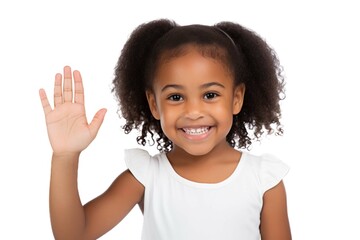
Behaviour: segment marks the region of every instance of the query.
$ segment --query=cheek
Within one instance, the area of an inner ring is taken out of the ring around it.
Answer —
[[[215,103],[212,107],[211,105],[211,112],[213,112],[218,115],[221,114],[223,114],[224,118],[230,114],[231,115],[232,115],[233,109],[232,103],[229,99],[226,99],[216,104]]]
[[[226,125],[231,128],[232,123],[233,119],[233,111],[232,104],[228,101],[226,101],[221,104],[218,104],[211,107],[211,113],[214,117],[215,115],[218,122],[223,124]]]
[[[172,108],[169,108],[165,106],[162,106],[160,113],[160,120],[161,126],[163,130],[163,132],[168,132],[170,127],[173,128],[174,124],[175,126],[176,118],[177,114],[174,112]]]

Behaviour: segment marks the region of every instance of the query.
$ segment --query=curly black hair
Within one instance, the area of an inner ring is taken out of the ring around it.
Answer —
[[[279,101],[285,97],[284,88],[284,79],[277,55],[273,49],[259,36],[254,32],[236,23],[230,22],[221,22],[213,26],[197,25],[180,26],[173,21],[162,19],[142,24],[135,29],[125,44],[120,56],[116,67],[112,90],[119,101],[119,109],[126,122],[123,128],[126,134],[135,129],[139,130],[142,134],[136,138],[139,144],[144,145],[148,142],[152,145],[156,143],[159,151],[171,151],[172,143],[163,132],[159,121],[152,116],[146,97],[146,90],[151,90],[154,75],[161,62],[182,54],[182,48],[190,44],[196,47],[204,56],[213,58],[224,64],[233,75],[235,86],[245,84],[246,88],[243,105],[239,114],[233,116],[233,125],[226,138],[227,142],[233,147],[248,148],[254,140],[260,140],[264,133],[282,135],[283,131],[280,121],[281,113]]]

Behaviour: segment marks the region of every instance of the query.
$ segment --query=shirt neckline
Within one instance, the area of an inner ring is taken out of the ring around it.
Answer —
[[[211,188],[218,188],[226,185],[230,183],[237,177],[239,173],[242,168],[244,160],[248,157],[246,152],[242,152],[238,163],[235,169],[230,176],[223,180],[219,182],[215,183],[204,183],[192,181],[183,177],[180,175],[175,171],[166,155],[166,153],[162,153],[160,157],[164,163],[165,167],[170,175],[178,181],[186,185],[193,187],[210,189]]]

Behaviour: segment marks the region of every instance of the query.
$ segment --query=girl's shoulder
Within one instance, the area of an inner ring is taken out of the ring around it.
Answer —
[[[150,155],[148,151],[142,149],[136,148],[132,149],[126,149],[124,152],[124,159],[127,167],[137,180],[145,186],[148,174],[148,169],[151,163],[151,160],[152,156]]]
[[[244,158],[243,159],[245,164],[251,168],[251,169],[257,177],[259,181],[261,189],[263,193],[277,185],[287,174],[289,172],[290,168],[285,162],[281,160],[277,157],[275,155],[269,154],[256,155],[248,152],[243,153]]]
[[[153,173],[153,171],[158,168],[159,165],[162,158],[161,157],[166,153],[163,153],[163,152],[152,155],[147,151],[143,149],[138,148],[134,148],[132,149],[125,149],[124,153],[124,157],[125,163],[127,167],[134,176],[142,185],[146,186],[150,175],[155,173]]]

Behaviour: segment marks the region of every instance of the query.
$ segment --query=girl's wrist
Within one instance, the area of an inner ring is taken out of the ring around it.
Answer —
[[[53,162],[54,160],[69,161],[74,161],[78,160],[81,152],[53,152],[52,156]]]

